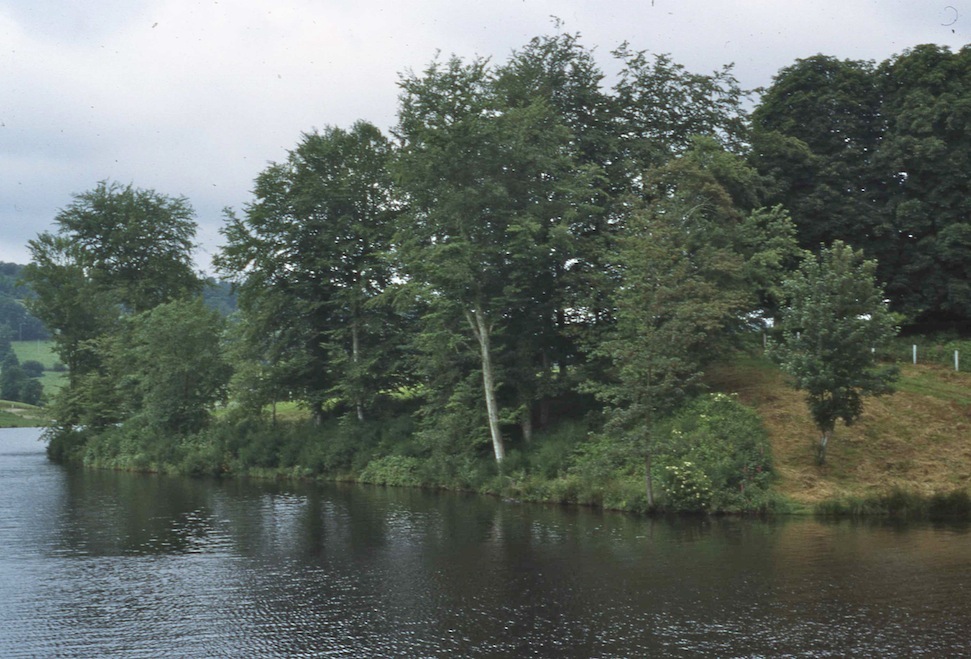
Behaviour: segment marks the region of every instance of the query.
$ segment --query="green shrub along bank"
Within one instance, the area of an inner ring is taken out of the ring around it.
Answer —
[[[130,423],[93,432],[65,431],[52,432],[48,450],[54,460],[80,463],[88,467],[190,475],[343,480],[382,485],[439,488],[477,492],[528,501],[577,504],[648,513],[643,456],[627,444],[602,433],[597,419],[569,420],[514,445],[498,468],[486,440],[477,445],[451,437],[456,419],[438,419],[431,425],[419,426],[408,413],[383,419],[363,422],[348,418],[316,424],[309,421],[276,423],[263,419],[225,417],[201,432],[177,438],[148,425]],[[772,465],[766,433],[754,411],[726,394],[702,395],[654,430],[658,438],[652,469],[658,512],[744,512],[778,510],[782,504],[771,495]]]

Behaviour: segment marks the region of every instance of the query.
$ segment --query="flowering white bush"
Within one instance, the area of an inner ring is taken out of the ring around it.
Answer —
[[[666,499],[668,507],[673,510],[684,511],[704,511],[710,506],[712,495],[712,484],[707,474],[691,461],[684,461],[679,464],[664,467],[662,486]]]

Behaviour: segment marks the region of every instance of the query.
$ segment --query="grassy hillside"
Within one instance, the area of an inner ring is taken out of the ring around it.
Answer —
[[[49,419],[42,409],[22,403],[0,400],[0,428],[23,427],[34,427],[45,426],[49,421]]]
[[[956,372],[943,366],[923,365],[903,365],[898,390],[894,395],[866,400],[863,417],[851,427],[838,426],[828,448],[827,464],[821,467],[814,464],[814,444],[818,436],[806,408],[803,394],[790,387],[785,376],[765,359],[744,357],[731,364],[714,369],[710,375],[710,383],[717,389],[738,393],[740,399],[759,410],[770,435],[776,469],[779,475],[778,490],[796,503],[811,506],[827,500],[877,497],[898,489],[925,495],[950,492],[971,487],[971,374]]]
[[[59,390],[66,380],[66,372],[57,372],[50,370],[60,360],[53,349],[53,341],[13,341],[11,344],[20,362],[31,360],[40,362],[46,369],[40,380],[46,395],[50,396]]]
[[[45,369],[51,369],[59,360],[53,349],[53,342],[47,341],[12,341],[11,344],[20,362],[31,360],[37,361],[44,365]]]

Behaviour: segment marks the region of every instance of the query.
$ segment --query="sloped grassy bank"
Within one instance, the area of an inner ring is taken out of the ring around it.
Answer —
[[[816,435],[801,393],[788,386],[784,376],[765,359],[747,356],[715,368],[708,377],[712,387],[737,391],[740,400],[758,411],[770,438],[776,475],[774,490],[798,510],[829,514],[875,514],[905,517],[971,516],[971,373],[957,372],[943,365],[902,364],[900,380],[895,394],[866,400],[864,416],[851,427],[838,426],[828,450],[827,464],[819,468],[812,459]]]
[[[904,366],[897,394],[867,401],[864,417],[851,428],[838,428],[825,466],[815,465],[813,447],[816,435],[801,394],[788,385],[783,374],[762,357],[742,355],[711,370],[707,381],[711,391],[655,430],[653,470],[658,509],[672,511],[759,512],[887,515],[923,517],[971,515],[971,375],[935,366]],[[61,436],[50,445],[52,457],[93,467],[201,475],[340,480],[387,485],[467,490],[520,500],[577,504],[637,512],[648,511],[644,474],[644,450],[634,441],[598,433],[599,419],[590,417],[569,420],[527,442],[513,440],[501,472],[491,458],[487,437],[470,437],[469,424],[432,428],[415,426],[413,411],[404,406],[367,423],[333,421],[316,427],[292,410],[283,410],[276,423],[224,416],[203,434],[176,440],[130,424],[91,436]]]

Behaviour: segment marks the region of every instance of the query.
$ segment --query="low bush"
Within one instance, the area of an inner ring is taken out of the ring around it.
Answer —
[[[662,484],[662,492],[666,497],[665,506],[677,510],[711,510],[727,512],[761,510],[766,506],[772,475],[771,451],[767,434],[757,413],[739,402],[734,396],[718,393],[702,396],[689,403],[671,418],[660,423],[654,428],[655,446],[655,475]],[[691,497],[685,488],[693,486],[700,492],[710,487],[710,499],[699,498],[697,508],[690,508]],[[687,463],[691,464],[690,470],[683,467]]]
[[[689,461],[666,465],[662,472],[661,484],[667,508],[672,511],[679,512],[699,512],[710,509],[713,494],[711,480],[702,468]]]
[[[20,366],[24,373],[29,377],[34,378],[38,378],[42,377],[45,369],[42,363],[36,360],[27,360],[22,362]]]
[[[421,461],[413,457],[397,455],[389,455],[371,461],[360,473],[357,480],[364,483],[394,486],[421,486],[423,482],[420,475],[422,467]]]

